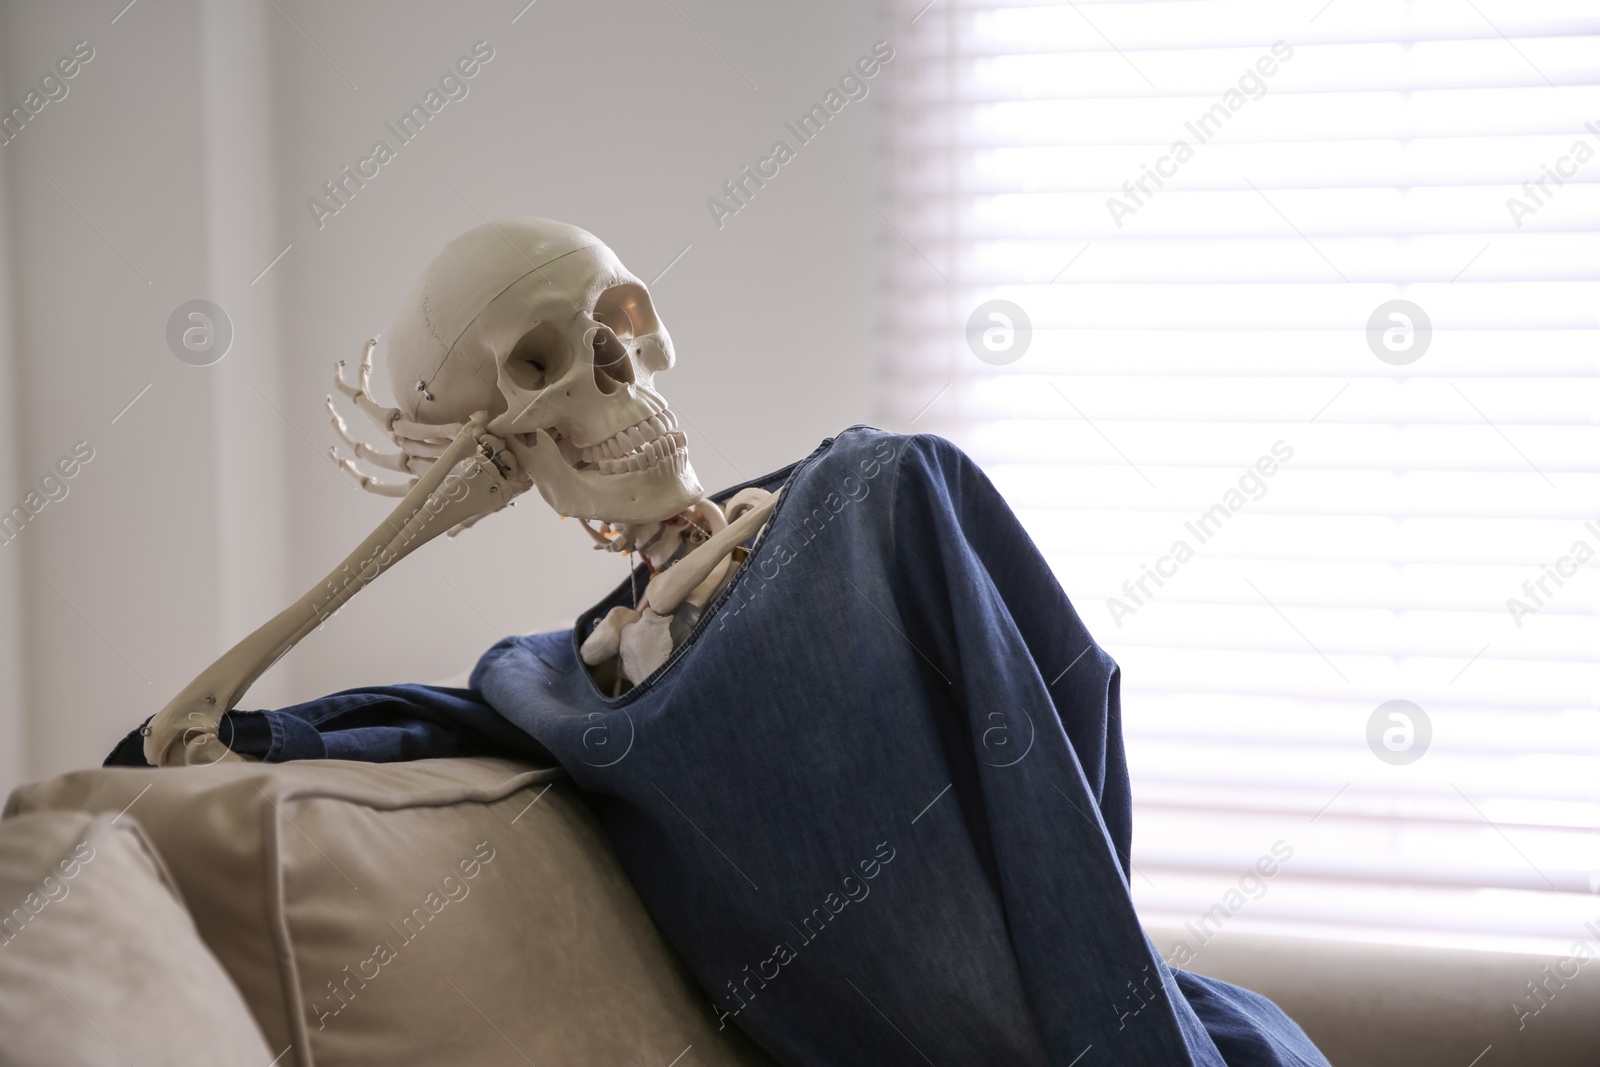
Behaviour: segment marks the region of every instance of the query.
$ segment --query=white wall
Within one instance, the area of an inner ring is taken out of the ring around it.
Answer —
[[[70,482],[67,498],[48,504],[2,552],[19,553],[26,577],[16,606],[27,632],[22,652],[23,774],[40,774],[89,763],[122,726],[147,714],[217,645],[223,555],[219,545],[218,438],[214,411],[220,379],[273,364],[275,355],[240,344],[236,360],[205,372],[178,362],[163,343],[165,319],[176,304],[209,291],[202,139],[199,134],[202,44],[195,4],[132,11],[116,23],[75,6],[18,3],[6,8],[3,29],[6,109],[24,102],[25,94],[76,41],[87,40],[95,55],[69,83],[67,97],[47,105],[1,153],[8,192],[12,271],[10,328],[16,417],[8,420],[19,483],[35,483],[80,440],[95,456]],[[118,413],[148,384],[149,392],[115,423]],[[18,503],[25,484],[4,501]]]
[[[28,739],[22,712],[24,705],[23,649],[24,594],[26,567],[22,552],[11,544],[0,545],[0,783],[17,782],[26,765]],[[12,323],[11,284],[13,257],[17,250],[11,239],[10,202],[7,168],[0,165],[0,323]],[[17,426],[22,406],[19,402],[12,330],[0,328],[0,419],[9,430]],[[0,433],[0,500],[11,502],[21,497],[19,477],[22,467],[19,436],[15,432]],[[5,36],[0,33],[0,86],[6,85]]]
[[[7,508],[77,440],[89,439],[97,455],[0,555],[0,590],[17,581],[0,620],[0,787],[91,763],[219,653],[318,580],[394,503],[359,492],[322,455],[334,439],[321,410],[335,359],[357,357],[443,242],[487,217],[546,214],[597,232],[646,280],[690,248],[653,289],[681,361],[659,384],[692,423],[691,451],[704,484],[716,488],[800,458],[823,437],[870,416],[872,285],[879,218],[849,183],[873,195],[872,97],[850,106],[720,230],[705,201],[781,136],[876,39],[872,8],[838,0],[797,10],[703,1],[571,4],[491,4],[364,3],[144,1],[123,12],[15,1],[0,7],[0,104],[9,109],[73,42],[89,39],[97,55],[0,155],[6,326],[0,333],[0,508]],[[433,544],[373,586],[267,675],[240,706],[272,706],[355,685],[429,679],[462,670],[499,635],[570,617],[624,576],[622,560],[590,551],[587,538],[531,499],[455,540]],[[465,98],[451,103],[320,230],[304,203],[345,164],[352,164],[479,39],[495,49]],[[211,368],[188,367],[166,350],[165,321],[177,304],[201,296],[223,305],[236,329],[232,351]],[[110,420],[148,383],[151,390],[113,425]],[[258,283],[251,281],[287,244],[289,251]]]

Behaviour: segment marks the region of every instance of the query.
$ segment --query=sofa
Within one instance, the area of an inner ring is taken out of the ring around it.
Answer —
[[[643,908],[595,818],[559,769],[488,757],[376,764],[335,761],[79,771],[14,791],[0,825],[0,979],[0,1065],[196,1064],[250,1067],[552,1063],[665,1067],[772,1064],[749,1039],[717,1018]],[[1551,961],[1536,957],[1393,948],[1226,933],[1207,945],[1193,969],[1258,989],[1279,1002],[1341,1067],[1596,1064],[1600,1055],[1600,979],[1581,972],[1520,1028],[1511,1004]],[[1150,930],[1158,948],[1172,932]]]

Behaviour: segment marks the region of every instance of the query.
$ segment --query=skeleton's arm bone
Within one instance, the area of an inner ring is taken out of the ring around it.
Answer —
[[[421,477],[397,508],[331,573],[296,602],[233,647],[194,680],[148,724],[144,743],[145,759],[157,766],[239,759],[215,741],[220,721],[262,673],[373,579],[421,545],[464,521],[498,509],[529,484],[506,476],[481,440],[487,415],[480,413],[465,425],[439,460]],[[465,460],[461,473],[454,469]]]

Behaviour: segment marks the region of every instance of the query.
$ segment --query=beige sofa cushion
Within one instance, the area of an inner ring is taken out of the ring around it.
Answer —
[[[647,915],[598,823],[557,770],[494,759],[442,759],[390,764],[319,761],[279,764],[246,763],[158,770],[115,768],[75,772],[13,793],[7,812],[58,808],[115,812],[130,803],[180,885],[202,935],[237,982],[275,1052],[293,1046],[280,1063],[319,1067],[517,1063],[670,1064],[692,1045],[694,1065],[770,1063],[732,1028],[718,1033],[709,1000],[697,991]]]
[[[250,1012],[226,973],[199,937],[163,865],[131,817],[61,812],[25,816],[0,822],[0,1006],[0,1065],[70,1064],[81,1067],[155,1063],[201,1067],[264,1067],[272,1057]]]

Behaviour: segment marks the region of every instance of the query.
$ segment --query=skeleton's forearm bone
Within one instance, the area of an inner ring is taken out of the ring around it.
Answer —
[[[225,751],[216,738],[219,721],[265,670],[375,578],[418,547],[461,522],[498,509],[527,486],[526,480],[508,478],[480,442],[486,417],[481,414],[468,422],[440,459],[418,481],[398,507],[339,566],[300,599],[225,653],[154,717],[147,728],[144,744],[146,760],[158,766],[239,758]]]

